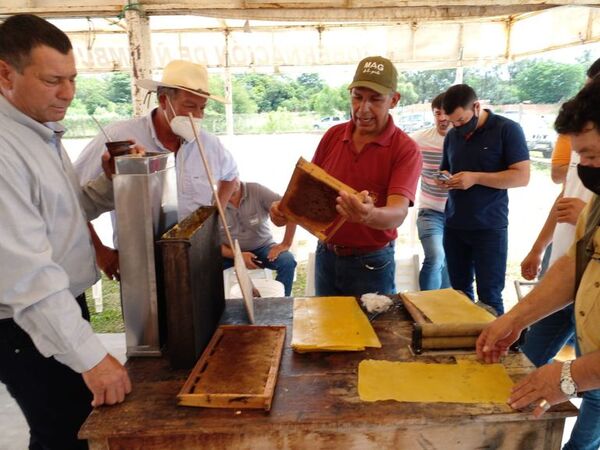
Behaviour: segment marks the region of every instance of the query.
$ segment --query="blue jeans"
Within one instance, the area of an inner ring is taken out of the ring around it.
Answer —
[[[291,252],[287,251],[282,252],[274,261],[269,261],[267,257],[270,249],[275,244],[272,244],[249,251],[255,255],[265,268],[271,269],[276,271],[276,280],[281,282],[284,286],[285,292],[285,296],[290,296],[291,294],[294,276],[295,268],[297,264]],[[227,269],[233,266],[233,260],[229,258],[223,258],[224,269]]]
[[[444,245],[451,284],[454,289],[463,291],[470,298],[474,300],[473,281],[476,277],[478,300],[492,307],[500,316],[504,311],[502,293],[505,283],[507,252],[507,229],[475,230],[467,230],[455,229],[446,227],[444,231]]]
[[[395,287],[395,264],[393,243],[379,250],[358,256],[338,256],[319,242],[316,250],[315,261],[315,290],[317,296],[334,296],[339,295],[360,296],[366,293],[392,294],[396,292]]]
[[[574,306],[572,303],[563,309],[552,314],[544,318],[532,325],[525,335],[525,341],[521,348],[524,353],[536,367],[539,367],[552,361],[552,360],[564,345],[573,337],[575,329]]]
[[[572,431],[570,438],[563,448],[563,450],[598,450],[600,447],[600,389],[588,391],[583,393],[582,401],[577,419]],[[576,349],[577,356],[581,355],[577,344]]]
[[[443,237],[445,216],[444,213],[431,209],[419,209],[416,222],[418,233],[424,252],[424,260],[419,275],[419,284],[421,290],[432,290],[450,287],[450,283],[443,244]]]

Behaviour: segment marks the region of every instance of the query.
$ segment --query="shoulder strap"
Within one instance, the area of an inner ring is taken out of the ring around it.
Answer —
[[[585,231],[583,236],[576,244],[576,261],[575,284],[575,294],[579,287],[582,277],[594,251],[592,239],[600,223],[600,201],[598,196],[595,194],[591,201],[592,202],[585,227]]]

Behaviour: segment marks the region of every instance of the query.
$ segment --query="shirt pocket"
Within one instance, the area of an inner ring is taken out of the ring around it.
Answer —
[[[257,214],[252,214],[247,217],[246,221],[249,228],[254,230],[259,228],[261,224],[261,217]]]

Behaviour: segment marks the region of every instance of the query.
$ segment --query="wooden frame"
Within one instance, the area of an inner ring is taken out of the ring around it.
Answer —
[[[316,165],[300,158],[297,163],[285,193],[280,203],[279,208],[290,220],[302,226],[321,240],[326,242],[343,224],[346,220],[335,211],[335,203],[331,205],[327,205],[330,214],[335,214],[334,220],[325,220],[321,221],[313,220],[303,215],[297,214],[292,203],[298,201],[302,203],[306,203],[311,201],[312,196],[301,188],[304,182],[303,178],[307,176],[328,188],[335,190],[336,192],[345,191],[351,194],[357,195],[358,191],[338,180]]]
[[[219,327],[179,393],[177,397],[179,405],[211,408],[262,409],[269,411],[274,393],[285,337],[286,326],[241,326],[233,325]],[[226,343],[234,340],[235,347]]]

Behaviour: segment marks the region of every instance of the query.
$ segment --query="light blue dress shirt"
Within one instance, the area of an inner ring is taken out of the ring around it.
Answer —
[[[53,357],[79,373],[91,369],[106,355],[106,351],[86,320],[82,318],[81,311],[74,298],[95,282],[99,276],[95,263],[95,256],[86,222],[114,206],[112,184],[102,175],[82,189],[70,161],[60,141],[64,129],[58,124],[41,124],[22,113],[0,95],[0,204],[0,319],[11,318],[28,333],[37,349],[46,357]]]

